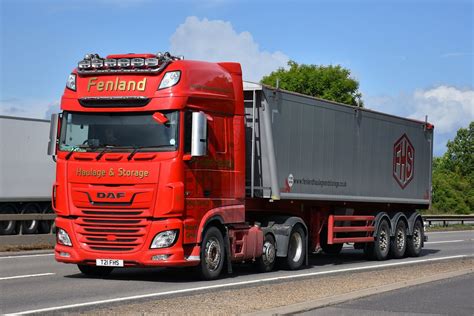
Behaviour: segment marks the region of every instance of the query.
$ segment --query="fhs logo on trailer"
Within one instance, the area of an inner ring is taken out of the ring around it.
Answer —
[[[414,174],[414,168],[415,150],[409,139],[405,133],[394,143],[393,150],[393,169],[392,173],[394,178],[402,189],[406,189],[405,188],[413,178]]]

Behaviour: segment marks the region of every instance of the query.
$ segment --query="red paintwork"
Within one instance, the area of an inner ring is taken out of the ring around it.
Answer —
[[[100,160],[96,160],[98,153],[75,153],[66,161],[67,152],[58,151],[57,159],[56,192],[54,207],[57,214],[56,226],[68,231],[74,247],[55,245],[56,259],[61,262],[94,264],[97,258],[124,259],[126,266],[182,266],[198,264],[199,244],[206,221],[218,219],[225,224],[245,222],[244,196],[245,192],[245,155],[243,91],[240,65],[236,63],[214,63],[178,60],[173,62],[160,74],[133,74],[82,75],[77,74],[77,92],[65,88],[61,101],[61,109],[66,111],[87,112],[151,112],[174,109],[180,111],[179,148],[176,152],[138,153],[129,161],[127,157],[129,153],[105,153]],[[187,109],[203,111],[208,115],[209,152],[207,156],[184,161],[184,113]],[[133,108],[94,108],[81,106],[78,100],[85,97],[105,97],[142,96],[152,99],[146,106]],[[140,82],[146,79],[146,85],[143,91],[98,91],[97,84],[101,81],[115,81],[119,80]],[[172,247],[161,249],[148,249],[154,237],[159,232],[169,229],[179,229],[178,239]],[[158,90],[159,83],[167,71],[181,70],[181,80],[174,87]],[[145,177],[117,177],[119,168],[130,170],[140,170],[149,174]],[[146,54],[110,55],[109,58],[154,57]],[[169,258],[162,261],[152,261],[151,256],[168,253]],[[79,170],[96,170],[96,176],[81,176]],[[94,78],[95,86],[88,87],[89,79]],[[70,257],[60,257],[59,252],[68,252]],[[105,196],[97,193],[106,192]],[[109,174],[110,169],[115,175]]]
[[[374,238],[372,234],[375,228],[374,223],[375,216],[361,216],[339,215],[329,215],[328,220],[328,244],[333,244],[354,242],[355,243],[369,242],[373,242]],[[346,234],[344,238],[336,237],[336,233],[360,233],[365,233],[364,236],[348,236]],[[347,222],[351,222],[351,226],[336,226],[336,222],[340,223]],[[352,221],[353,222],[363,222],[363,225],[353,225]]]

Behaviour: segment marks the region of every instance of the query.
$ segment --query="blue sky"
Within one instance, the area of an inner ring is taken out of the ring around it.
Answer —
[[[263,75],[280,66],[284,66],[289,59],[302,63],[325,64],[340,64],[350,69],[354,77],[359,80],[366,107],[394,114],[421,119],[427,114],[436,127],[435,155],[444,153],[446,140],[452,138],[459,127],[466,127],[474,118],[473,1],[464,0],[360,1],[237,1],[229,0],[173,1],[131,0],[72,0],[64,1],[42,0],[0,0],[1,59],[0,96],[0,114],[24,116],[43,117],[57,107],[68,74],[85,53],[94,52],[104,55],[111,53],[171,51],[188,59],[233,60],[243,62],[244,78],[256,81]]]

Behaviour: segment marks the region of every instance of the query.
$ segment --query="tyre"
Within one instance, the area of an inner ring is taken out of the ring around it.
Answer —
[[[15,233],[16,229],[16,223],[17,222],[9,220],[11,221],[0,221],[0,235],[11,235]],[[5,204],[1,204],[0,207],[0,214],[16,214],[19,212],[18,211],[17,207],[13,204],[9,203]]]
[[[335,255],[339,254],[343,248],[343,244],[334,244],[330,245],[327,243],[328,233],[327,228],[324,228],[321,233],[320,236],[320,245],[322,249],[326,254]]]
[[[287,257],[285,259],[285,267],[290,270],[295,270],[300,268],[303,264],[305,259],[306,251],[305,234],[303,229],[299,224],[292,229],[289,240],[288,247]]]
[[[218,278],[222,270],[224,262],[225,256],[225,251],[223,237],[221,232],[218,228],[214,227],[210,227],[205,231],[203,239],[201,246],[200,257],[200,263],[198,267],[198,271],[202,279],[207,280],[213,280]]]
[[[112,267],[105,267],[77,264],[78,268],[84,275],[96,277],[104,277],[108,275],[112,272],[114,268]]]
[[[398,259],[404,257],[406,249],[407,243],[407,228],[405,223],[403,220],[399,220],[396,226],[395,230],[395,234],[390,244],[390,252],[392,257]]]
[[[54,220],[43,220],[41,221],[40,221],[38,229],[40,233],[45,233],[45,234],[53,232],[54,222]],[[54,214],[51,204],[50,204],[43,208],[43,214]]]
[[[380,223],[377,229],[375,241],[372,243],[368,243],[364,251],[367,256],[371,259],[381,261],[387,259],[389,253],[390,247],[390,227],[387,220],[383,219]]]
[[[28,221],[22,221],[21,224],[21,233],[24,234],[36,234],[38,230],[39,222],[39,220],[30,220]],[[24,214],[38,214],[42,213],[42,211],[40,207],[37,203],[28,203],[23,206],[22,209],[21,213]]]
[[[267,234],[265,237],[263,244],[263,251],[262,256],[257,259],[256,264],[258,271],[263,272],[269,272],[273,270],[275,264],[276,258],[276,243],[274,238],[271,234]]]
[[[413,230],[412,236],[407,237],[407,243],[406,252],[407,256],[413,257],[417,257],[421,254],[424,236],[424,232],[423,225],[421,221],[422,220],[417,220],[414,225]]]

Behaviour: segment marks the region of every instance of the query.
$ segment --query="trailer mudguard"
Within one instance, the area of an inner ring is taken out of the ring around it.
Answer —
[[[395,232],[396,226],[400,218],[403,218],[407,224],[407,235],[408,233],[409,227],[408,229],[409,224],[408,220],[405,214],[401,212],[397,212],[391,219],[391,225],[390,236],[393,237],[395,236]]]

